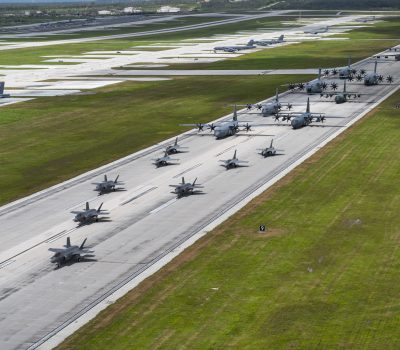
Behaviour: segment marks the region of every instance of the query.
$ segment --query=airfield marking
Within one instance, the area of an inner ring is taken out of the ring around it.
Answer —
[[[172,177],[174,178],[174,179],[179,177],[188,172],[202,165],[204,163],[201,163],[197,164],[185,170],[180,173],[179,173]]]
[[[120,206],[122,206],[131,202],[137,199],[154,190],[158,188],[159,187],[154,186],[135,196],[121,203],[120,202]]]
[[[153,214],[158,212],[172,204],[176,202],[177,200],[177,198],[174,198],[172,199],[167,202],[156,208],[149,212],[151,213],[148,214]]]

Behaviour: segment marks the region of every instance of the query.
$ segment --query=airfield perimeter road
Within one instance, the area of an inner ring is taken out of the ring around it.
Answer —
[[[1,233],[0,238],[0,349],[35,349],[50,334],[62,329],[125,283],[149,269],[164,256],[175,249],[267,183],[284,172],[301,158],[318,149],[323,142],[339,130],[335,127],[308,127],[294,131],[288,126],[264,126],[253,130],[250,134],[259,136],[238,136],[216,141],[212,136],[182,135],[182,145],[188,147],[188,152],[177,155],[181,164],[156,169],[150,160],[161,154],[160,144],[37,194],[0,208]],[[349,83],[348,89],[371,93],[360,102],[337,105],[333,103],[319,102],[320,96],[311,96],[311,111],[344,118],[328,120],[325,124],[347,125],[383,97],[398,88],[398,84],[368,87]],[[57,270],[50,264],[48,248],[64,246],[67,236],[71,236],[72,244],[80,244],[86,236],[89,244],[95,250],[95,260],[72,264]],[[103,208],[109,211],[111,220],[77,228],[69,211],[83,208],[87,199],[94,208],[104,201]],[[111,178],[119,174],[127,190],[97,197],[91,183],[101,180],[105,173]],[[204,185],[204,194],[178,199],[172,194],[170,184],[177,184],[182,177],[191,182],[198,176],[198,182]],[[227,171],[217,163],[219,159],[228,159],[236,148],[240,159],[250,161],[249,166]],[[276,147],[286,150],[284,155],[263,159],[255,150],[270,143],[271,137],[266,134],[273,134]],[[391,74],[399,82],[399,62],[392,62],[380,65],[381,74]],[[288,94],[282,99],[295,103],[305,103],[307,95],[294,93]],[[271,118],[242,114],[239,119],[271,124]],[[362,62],[362,66],[372,69],[372,63]],[[302,111],[305,107],[296,107],[295,111]],[[256,232],[258,223],[254,223]]]

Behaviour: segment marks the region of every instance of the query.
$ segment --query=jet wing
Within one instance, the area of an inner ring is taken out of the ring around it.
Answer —
[[[49,248],[48,250],[52,252],[58,253],[56,252],[61,252],[65,251],[65,249],[59,248]]]

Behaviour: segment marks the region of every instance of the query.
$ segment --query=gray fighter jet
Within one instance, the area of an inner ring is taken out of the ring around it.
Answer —
[[[180,184],[176,185],[169,185],[169,186],[174,188],[174,192],[173,193],[177,194],[178,199],[179,198],[188,195],[197,194],[202,193],[202,191],[197,189],[202,188],[204,187],[196,183],[197,179],[198,178],[195,179],[193,183],[186,183],[184,177],[182,177],[182,181]]]
[[[384,82],[385,78],[381,75],[377,73],[377,69],[378,61],[375,61],[374,70],[373,72],[365,74],[364,79],[364,85],[368,86],[377,85]],[[392,83],[393,81],[392,75],[391,77],[390,75],[386,77],[386,82],[388,83]]]
[[[303,91],[305,90],[307,94],[318,94],[323,92],[327,87],[328,86],[326,82],[321,79],[321,68],[319,68],[318,78],[315,80],[309,82],[293,84],[293,83],[288,84],[288,86],[289,90],[293,91],[296,89]]]
[[[122,182],[118,182],[119,176],[120,175],[117,176],[115,180],[108,180],[107,175],[104,175],[104,179],[102,182],[98,183],[94,183],[92,184],[96,185],[95,191],[99,191],[99,195],[106,193],[107,193],[114,191],[115,193],[116,189],[116,186],[122,184]]]
[[[279,115],[279,114],[275,116],[275,121],[279,121],[282,116],[282,121],[290,121],[293,129],[299,129],[306,126],[324,126],[322,125],[316,125],[310,123],[317,122],[324,122],[328,118],[340,118],[338,117],[328,117],[324,116],[324,113],[310,113],[310,107],[309,99],[308,97],[306,111],[304,112],[294,112],[287,114]],[[342,127],[340,126],[327,125],[327,127]]]
[[[276,90],[276,96],[274,100],[270,102],[261,103],[257,104],[250,104],[246,105],[247,109],[249,110],[255,107],[260,111],[263,117],[265,117],[273,115],[279,112],[284,104],[289,111],[293,106],[291,103],[287,102],[281,102],[279,99],[279,92],[277,88]]]
[[[220,139],[231,136],[236,135],[242,135],[237,133],[241,131],[246,131],[246,132],[250,131],[253,126],[264,126],[264,124],[254,125],[239,123],[237,117],[237,108],[235,104],[234,109],[233,116],[232,120],[228,121],[223,121],[216,124],[204,124],[200,123],[196,124],[179,124],[182,126],[196,126],[199,132],[204,130],[205,127],[212,131],[216,139]],[[265,136],[274,136],[272,135],[262,135]]]
[[[184,147],[179,145],[178,142],[178,136],[175,140],[175,143],[172,145],[167,146],[165,151],[166,151],[168,155],[173,154],[179,153],[183,152],[183,149],[187,149],[189,147]]]
[[[253,40],[253,44],[260,46],[267,46],[282,43],[284,42],[284,35],[280,35],[278,39],[269,39]]]
[[[99,215],[105,214],[104,210],[101,210],[103,203],[101,203],[98,209],[91,209],[89,208],[89,204],[90,203],[86,202],[86,208],[81,211],[71,211],[72,214],[75,214],[74,220],[75,222],[79,222],[80,225],[90,223],[95,221],[98,222],[99,220]]]
[[[275,149],[277,148],[273,147],[273,139],[272,139],[269,147],[264,148],[262,149],[258,149],[259,152],[260,150],[260,155],[261,155],[265,158],[271,156],[273,156],[277,154],[277,152],[283,152],[283,150]]]
[[[243,50],[253,49],[256,48],[256,47],[253,40],[251,40],[245,45],[228,46],[224,46],[214,47],[214,52],[218,51],[231,52],[231,53]]]
[[[154,163],[153,164],[157,166],[155,167],[159,167],[166,166],[172,164],[178,164],[173,162],[179,162],[179,160],[177,159],[173,159],[169,157],[167,150],[165,150],[164,156],[156,159],[153,159]]]
[[[89,248],[84,248],[85,243],[87,239],[86,237],[80,246],[75,245],[71,246],[70,237],[67,237],[67,242],[64,248],[49,248],[48,250],[55,253],[50,259],[51,263],[57,264],[57,268],[62,267],[60,266],[70,261],[81,261],[82,258],[94,252],[87,249]]]
[[[248,163],[248,161],[242,161],[237,158],[237,150],[235,150],[233,157],[233,158],[226,160],[219,160],[219,162],[222,162],[221,166],[224,166],[227,170],[238,167],[244,166],[246,165],[243,165]]]

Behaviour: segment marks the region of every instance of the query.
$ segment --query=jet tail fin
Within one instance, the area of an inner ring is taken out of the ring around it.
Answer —
[[[281,36],[277,39],[280,41],[283,41],[284,39],[284,35],[279,35]]]
[[[85,238],[81,245],[79,249],[82,250],[83,249],[86,242],[87,238]]]
[[[192,185],[193,186],[195,186],[195,184],[197,180],[197,179],[196,177]]]
[[[274,147],[273,146],[273,139],[272,139],[270,144],[270,148]]]
[[[67,237],[67,240],[66,247],[71,247],[70,237]]]
[[[104,175],[104,182],[107,182],[108,180],[107,175]]]
[[[236,149],[234,153],[233,159],[236,159],[237,151]]]
[[[185,184],[185,181],[183,176],[182,179],[182,184]]]
[[[173,145],[177,146],[178,144],[178,136],[175,140],[175,144]]]
[[[103,202],[102,202],[97,210],[97,212],[100,212],[103,204]]]
[[[119,175],[117,175],[116,180],[115,178],[114,183],[117,183],[119,178]]]

